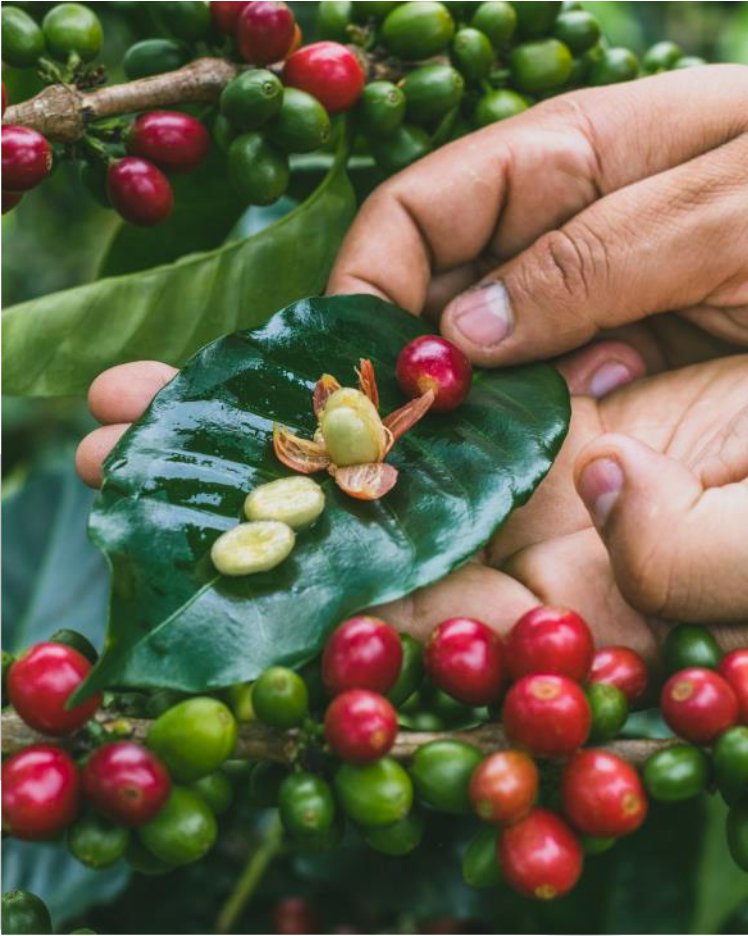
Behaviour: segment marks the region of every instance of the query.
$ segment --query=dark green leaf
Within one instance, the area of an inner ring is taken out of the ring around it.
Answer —
[[[163,686],[199,691],[251,679],[270,663],[299,664],[317,652],[327,631],[346,615],[371,605],[395,599],[439,579],[474,555],[515,506],[525,502],[547,471],[565,435],[569,413],[567,388],[554,370],[542,365],[477,375],[469,401],[452,415],[430,415],[395,445],[389,459],[401,472],[397,487],[381,501],[365,503],[344,496],[326,476],[327,509],[312,529],[301,533],[291,557],[270,573],[231,579],[218,577],[207,554],[214,539],[240,519],[244,495],[259,483],[288,474],[272,453],[271,436],[274,420],[310,437],[315,427],[309,400],[318,375],[328,371],[350,386],[360,356],[369,356],[377,367],[384,414],[403,404],[394,376],[394,361],[403,344],[426,330],[420,321],[371,296],[303,300],[276,314],[263,329],[227,336],[201,350],[157,397],[142,419],[123,437],[108,461],[104,487],[91,516],[92,539],[106,552],[114,573],[108,650],[87,689],[108,685]]]
[[[276,224],[243,241],[231,242],[211,252],[188,256],[172,264],[137,273],[105,279],[11,307],[4,313],[3,330],[4,393],[11,395],[48,396],[84,394],[93,378],[104,369],[118,363],[145,358],[181,365],[197,348],[219,335],[263,323],[275,309],[302,296],[320,291],[356,206],[341,155],[323,184],[308,200]]]

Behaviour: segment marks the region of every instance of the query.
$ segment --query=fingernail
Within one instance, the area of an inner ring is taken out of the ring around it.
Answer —
[[[587,465],[581,475],[578,486],[580,495],[588,508],[597,527],[601,528],[605,526],[611,511],[619,498],[624,482],[624,476],[620,465],[614,460],[607,458],[600,458]]]
[[[498,344],[505,339],[512,330],[513,318],[507,291],[501,282],[493,281],[472,288],[455,299],[450,305],[456,327],[468,341],[476,345],[491,347]]]
[[[619,362],[606,362],[595,371],[589,381],[588,392],[592,397],[601,398],[617,388],[631,382],[633,378],[631,371],[623,364]]]

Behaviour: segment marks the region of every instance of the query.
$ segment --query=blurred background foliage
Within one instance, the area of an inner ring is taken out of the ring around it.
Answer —
[[[501,891],[474,892],[460,883],[459,857],[469,831],[464,820],[437,817],[420,849],[403,859],[384,859],[351,841],[333,854],[321,856],[286,855],[276,862],[238,932],[269,932],[274,901],[289,894],[311,897],[323,932],[350,932],[743,933],[748,931],[748,877],[736,871],[725,853],[722,806],[716,799],[656,809],[645,829],[592,863],[579,889],[553,905],[535,905]],[[3,399],[3,596],[4,646],[15,650],[64,626],[76,627],[101,644],[106,621],[107,576],[103,561],[86,539],[86,519],[93,495],[82,487],[72,468],[75,443],[93,424],[83,401]],[[241,804],[230,815],[217,848],[207,860],[161,877],[131,877],[123,867],[99,874],[82,868],[60,846],[30,847],[18,842],[4,843],[3,888],[28,887],[49,901],[57,928],[84,924],[103,932],[205,933],[212,930],[216,914],[268,817]],[[82,187],[73,167],[63,164],[42,188],[26,196],[19,208],[3,218],[2,297],[5,306],[92,280],[120,223],[114,213],[98,208]],[[599,17],[611,41],[640,51],[665,36],[707,60],[748,62],[748,2],[597,2],[584,4]],[[121,59],[129,44],[151,34],[151,2],[92,3],[105,28],[104,60],[112,82],[122,80]],[[294,204],[287,198],[269,212],[252,208],[232,236],[256,232]],[[40,90],[35,76],[4,74],[12,102],[26,98]],[[308,39],[312,38],[315,3],[291,3]],[[19,3],[39,19],[52,3]]]

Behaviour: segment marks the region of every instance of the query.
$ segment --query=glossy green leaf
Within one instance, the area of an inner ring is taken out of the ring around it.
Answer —
[[[271,435],[274,420],[310,437],[315,427],[310,405],[314,381],[325,371],[351,385],[360,356],[369,356],[377,368],[384,414],[403,404],[393,373],[399,348],[426,329],[420,321],[372,296],[302,300],[278,313],[261,329],[233,334],[204,347],[159,394],[142,419],[124,436],[108,460],[104,487],[92,513],[90,533],[112,563],[113,583],[108,651],[88,685],[88,692],[105,685],[162,686],[198,691],[251,679],[270,663],[298,664],[315,654],[331,626],[358,609],[397,598],[437,580],[471,558],[515,506],[524,503],[547,471],[565,435],[569,413],[567,389],[555,370],[541,365],[477,375],[468,402],[452,415],[430,415],[398,442],[388,460],[401,471],[397,486],[382,501],[365,503],[343,495],[326,475],[320,476],[327,494],[326,511],[311,529],[300,533],[293,554],[272,572],[232,579],[217,575],[208,556],[211,543],[240,519],[244,495],[258,484],[289,473],[272,453]]]
[[[144,271],[109,278],[13,306],[3,316],[3,358],[5,394],[35,396],[84,395],[92,379],[105,368],[123,362],[145,358],[181,365],[197,348],[220,335],[263,323],[274,310],[289,302],[322,289],[341,240],[356,208],[342,153],[323,183],[308,200],[274,225],[245,240],[231,242],[211,252],[189,255],[171,264]]]

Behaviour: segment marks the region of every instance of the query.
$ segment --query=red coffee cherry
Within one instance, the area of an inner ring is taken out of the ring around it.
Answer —
[[[332,115],[351,109],[361,95],[365,82],[364,71],[356,55],[345,46],[332,41],[322,41],[304,47],[293,53],[286,61],[283,73],[284,84],[307,92],[319,100]]]
[[[396,362],[396,377],[403,392],[410,398],[417,398],[431,389],[437,394],[431,409],[437,412],[447,412],[455,409],[465,400],[470,390],[472,375],[472,365],[463,352],[450,342],[440,336],[426,335],[412,340],[401,351]]]
[[[289,897],[281,900],[277,903],[272,912],[273,932],[282,936],[302,936],[319,932],[319,922],[313,907],[306,899],[295,897]]]
[[[508,737],[512,742],[538,756],[549,757],[561,757],[568,756],[584,744],[588,737],[591,725],[591,715],[588,702],[582,689],[567,677],[550,674],[536,674],[524,677],[512,686],[506,696],[503,708],[503,724]]]
[[[622,758],[599,749],[588,749],[576,753],[565,767],[561,785],[563,810],[567,818],[578,831],[594,837],[618,837],[631,833],[641,825],[647,814],[647,797],[637,771]]]
[[[295,20],[292,12],[285,3],[274,0],[256,0],[247,4],[238,17],[236,32],[239,51],[245,61],[255,65],[266,65],[283,60],[288,53],[294,39]]]
[[[107,186],[108,196],[113,206],[125,220],[135,225],[148,227],[159,224],[170,215],[173,205],[173,194],[171,186],[165,175],[152,163],[139,157],[129,156],[112,163],[108,169]]]
[[[544,606],[540,606],[529,611],[516,622],[506,638],[506,659],[510,674],[514,680],[526,675],[539,673],[564,675],[576,681],[582,681],[587,677],[594,654],[594,643],[589,627],[581,617],[570,610]]]
[[[641,656],[633,650],[624,646],[608,646],[594,653],[588,682],[613,685],[625,695],[630,706],[645,693],[648,682],[648,672],[646,664]]]
[[[324,722],[326,738],[332,749],[342,760],[352,763],[366,763],[380,758],[388,753],[394,743],[398,729],[396,712],[389,700],[378,694],[364,689],[351,689],[337,696],[327,709]]]
[[[186,172],[197,168],[206,158],[210,149],[210,135],[206,127],[197,119],[189,115],[178,112],[166,111],[155,111],[138,116],[127,134],[126,148],[129,154],[142,157],[154,163],[165,171]]]
[[[52,838],[75,820],[78,811],[80,799],[80,784],[76,765],[68,754],[57,747],[44,745],[36,745],[27,748],[7,760],[2,767],[2,828],[17,838],[27,840],[43,840]]]
[[[91,664],[81,653],[67,645],[49,642],[38,644],[32,647],[11,665],[7,679],[7,688],[9,699],[19,716],[30,726],[40,732],[55,737],[67,735],[81,728],[94,714],[102,702],[100,694],[69,710],[65,708],[67,701],[83,682],[92,668]]]
[[[717,736],[737,722],[739,717],[739,706],[737,696],[728,682],[716,672],[705,668],[693,667],[678,672],[669,678],[662,689],[660,705],[664,719],[672,730],[684,739],[698,745],[709,745]]]
[[[748,725],[748,648],[739,648],[725,655],[720,662],[717,671],[731,686],[738,700],[740,711],[740,722]]]
[[[26,127],[8,124],[2,126],[2,184],[6,191],[23,192],[34,188],[48,176],[52,166],[52,152],[45,138],[36,131]]]
[[[348,689],[357,688],[367,689],[385,695],[394,684],[399,674],[402,661],[402,647],[397,631],[381,619],[368,616],[356,616],[345,621],[334,630],[328,639],[322,655],[322,679],[330,694],[338,694]]]
[[[23,197],[23,192],[13,192],[2,190],[2,214],[8,213],[19,204]]]
[[[166,767],[150,750],[135,742],[121,741],[103,745],[92,753],[82,770],[82,786],[87,798],[96,809],[116,822],[125,826],[138,826],[153,819],[168,799],[171,788],[171,781]]]
[[[573,889],[581,874],[583,862],[583,851],[578,839],[562,819],[546,809],[534,809],[523,819],[505,829],[499,839],[497,847],[498,861],[507,883],[522,895],[543,900],[549,900],[564,895]]]
[[[503,677],[503,650],[500,636],[483,622],[469,618],[452,618],[441,623],[433,632],[425,649],[425,666],[434,683],[454,698],[468,705],[483,705],[496,701],[500,695]]]
[[[237,29],[238,21],[239,17],[243,11],[249,4],[249,0],[229,0],[229,2],[215,2],[215,0],[211,0],[210,5],[211,17],[214,28],[219,32],[225,35],[234,35]]]
[[[469,790],[470,801],[476,814],[484,821],[497,824],[508,824],[519,820],[529,813],[537,798],[539,783],[539,773],[534,761],[522,751],[508,750],[494,753],[481,762],[472,774]]]

